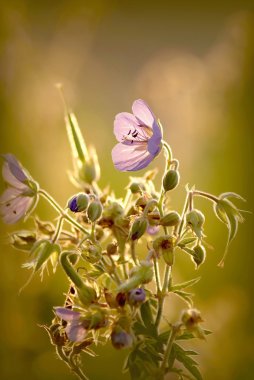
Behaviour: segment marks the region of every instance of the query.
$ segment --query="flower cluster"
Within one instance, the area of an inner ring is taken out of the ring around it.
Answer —
[[[71,181],[79,189],[67,201],[63,209],[50,195],[35,182],[12,154],[4,155],[3,176],[7,186],[0,199],[0,213],[5,223],[13,224],[31,215],[40,197],[45,198],[58,214],[57,223],[34,218],[35,228],[31,230],[14,231],[9,241],[15,248],[29,253],[29,260],[24,266],[32,269],[29,282],[37,272],[41,273],[51,265],[54,273],[60,265],[71,284],[63,302],[63,306],[54,307],[52,325],[44,326],[58,355],[80,379],[87,379],[81,368],[80,355],[83,351],[94,356],[93,346],[110,341],[115,349],[127,349],[128,356],[125,367],[133,379],[163,379],[168,372],[177,373],[180,378],[189,377],[185,370],[197,379],[202,379],[196,364],[190,357],[193,351],[185,351],[178,343],[178,339],[205,338],[209,332],[201,326],[203,320],[199,311],[193,307],[192,295],[184,290],[194,285],[199,279],[190,280],[180,284],[174,284],[172,277],[172,267],[175,263],[176,251],[186,253],[197,268],[205,262],[206,257],[204,228],[206,216],[194,206],[195,197],[202,197],[213,203],[215,215],[228,227],[228,245],[236,235],[238,223],[244,221],[241,212],[230,199],[241,197],[234,193],[225,193],[217,196],[192,188],[186,188],[186,199],[181,213],[167,206],[166,200],[177,187],[180,181],[179,164],[172,154],[170,146],[163,140],[162,126],[144,100],[136,100],[132,107],[133,114],[125,112],[117,114],[114,124],[114,133],[119,143],[112,150],[113,163],[118,171],[135,171],[146,168],[163,150],[166,158],[165,171],[162,176],[160,189],[156,190],[153,180],[158,171],[150,170],[140,177],[131,177],[125,196],[117,200],[112,190],[99,188],[100,168],[94,148],[87,149],[75,116],[67,110],[65,119],[74,165]],[[163,324],[164,303],[169,292],[180,296],[186,305],[177,323],[167,326]],[[224,263],[225,256],[219,265]],[[184,367],[178,366],[179,361]]]

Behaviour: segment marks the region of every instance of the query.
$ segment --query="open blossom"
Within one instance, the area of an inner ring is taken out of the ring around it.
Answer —
[[[87,329],[85,328],[85,324],[81,319],[81,313],[62,307],[56,307],[55,310],[56,315],[62,319],[67,322],[67,327],[66,325],[65,331],[67,335],[69,340],[75,342],[82,342],[85,338],[87,334]]]
[[[160,127],[153,113],[145,101],[140,99],[133,102],[132,108],[133,114],[125,112],[117,114],[114,123],[114,132],[116,137],[119,142],[112,150],[112,159],[115,167],[121,171],[135,171],[140,170],[148,166],[151,161],[158,155],[161,150],[162,132]]]
[[[37,203],[38,199],[37,190],[38,192],[38,186],[17,160],[12,154],[2,155],[5,161],[3,165],[2,173],[4,181],[7,183],[8,187],[3,193],[0,198],[0,214],[4,222],[8,224],[13,224],[17,222],[24,217],[31,213],[35,207]]]

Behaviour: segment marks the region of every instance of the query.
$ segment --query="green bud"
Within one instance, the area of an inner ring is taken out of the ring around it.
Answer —
[[[83,193],[79,193],[70,198],[68,202],[68,207],[71,211],[75,213],[77,212],[81,212],[86,210],[89,202],[89,198],[87,194]]]
[[[203,225],[205,221],[205,217],[201,211],[194,209],[193,209],[186,214],[186,222],[189,227],[191,227],[194,232],[198,238],[201,238],[203,234]]]
[[[172,190],[178,186],[180,179],[180,175],[178,171],[176,170],[170,169],[165,175],[163,179],[163,185],[164,189],[166,192]]]
[[[144,186],[140,185],[142,184],[136,183],[132,183],[130,186],[130,190],[132,193],[133,194],[141,193],[142,195],[142,190],[144,190]]]
[[[178,225],[181,219],[180,215],[175,211],[173,211],[164,216],[160,219],[160,224],[163,226],[167,226],[171,227],[176,226]]]
[[[152,281],[154,273],[153,270],[152,263],[146,261],[142,261],[139,266],[133,268],[130,274],[130,278],[120,285],[117,289],[118,292],[127,292],[138,287],[138,286],[142,284],[146,284]]]
[[[192,258],[195,263],[197,268],[205,261],[206,255],[206,251],[203,245],[198,245],[193,248],[193,250],[194,254],[193,254]]]
[[[94,222],[99,219],[102,213],[102,205],[100,201],[96,200],[95,200],[90,203],[88,208],[87,211],[87,215],[91,222]]]
[[[34,268],[34,272],[35,272],[42,268],[43,264],[45,264],[51,255],[55,252],[59,255],[61,250],[59,245],[51,243],[50,241],[44,240],[38,245],[33,253],[35,255],[36,255]]]
[[[130,239],[134,241],[142,237],[143,234],[145,233],[148,226],[148,222],[146,218],[142,217],[138,218],[137,218],[132,225],[130,233]]]
[[[99,262],[102,256],[102,249],[100,246],[100,245],[93,243],[89,241],[85,241],[87,242],[84,245],[84,250],[82,250],[82,255],[84,255],[86,260],[90,262],[90,263],[94,263]]]
[[[98,329],[107,325],[107,318],[106,311],[101,309],[99,306],[95,305],[91,305],[89,308],[88,312],[83,316],[85,317],[81,317],[82,325],[87,329]]]

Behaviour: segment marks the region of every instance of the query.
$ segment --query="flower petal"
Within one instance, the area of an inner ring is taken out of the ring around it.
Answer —
[[[62,307],[58,307],[54,308],[56,315],[62,319],[66,321],[68,321],[79,320],[81,313],[79,312],[74,311],[70,309]]]
[[[27,189],[27,185],[26,185],[21,182],[12,174],[9,164],[6,161],[3,165],[2,171],[3,179],[10,185],[18,189],[22,190]]]
[[[149,163],[153,160],[154,156],[149,153],[147,149],[147,144],[143,143],[135,143],[135,142],[131,145],[124,144],[118,143],[112,150],[112,158],[114,165],[118,170],[123,171],[135,171],[140,170],[144,168],[149,165]]]
[[[24,170],[14,155],[10,154],[5,154],[3,156],[9,167],[12,174],[18,181],[23,182],[28,179],[28,176],[26,175]]]
[[[118,141],[121,142],[129,141],[129,142],[137,140],[147,141],[151,136],[151,134],[147,133],[146,129],[139,126],[139,124],[137,120],[134,115],[131,114],[126,112],[122,112],[122,113],[117,114],[114,121],[114,133]]]
[[[156,120],[155,116],[145,101],[141,99],[140,99],[133,101],[132,109],[133,113],[139,121],[143,124],[152,128],[153,125]]]
[[[1,204],[5,203],[14,199],[18,196],[20,196],[21,192],[21,191],[13,187],[8,187],[3,193],[0,197],[0,204]]]
[[[85,338],[87,334],[87,332],[85,328],[83,327],[82,323],[75,320],[74,320],[68,324],[65,329],[67,335],[70,341],[77,342],[82,342]]]
[[[30,207],[33,200],[31,197],[19,197],[17,198],[11,202],[10,206],[5,205],[7,204],[2,205],[0,209],[4,223],[9,224],[13,224],[17,222],[25,216],[27,211]]]

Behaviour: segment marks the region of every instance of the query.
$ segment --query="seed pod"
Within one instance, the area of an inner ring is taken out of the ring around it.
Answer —
[[[197,268],[205,261],[206,257],[206,251],[203,245],[198,245],[193,248],[194,255],[192,256],[193,260],[195,263]]]
[[[113,255],[117,253],[118,245],[115,243],[109,243],[106,248],[108,256],[109,255]]]
[[[166,192],[172,190],[178,186],[180,179],[180,175],[178,171],[176,170],[170,169],[165,175],[163,179],[163,185],[164,189]]]
[[[205,221],[205,217],[201,211],[194,209],[192,210],[186,214],[186,222],[188,226],[192,229],[198,238],[201,238],[203,234],[203,225]]]
[[[81,193],[72,197],[68,202],[68,208],[73,212],[81,212],[86,210],[89,202],[89,198],[87,194],[83,193]]]
[[[138,239],[145,233],[148,226],[148,222],[146,218],[142,217],[138,218],[137,218],[132,225],[130,233],[130,239],[133,240],[133,241]]]
[[[164,216],[160,219],[160,224],[163,226],[167,226],[172,227],[178,225],[181,219],[180,215],[175,211],[173,211]]]
[[[87,210],[87,215],[91,222],[94,222],[99,219],[102,213],[102,205],[100,201],[96,200],[92,201],[94,202],[91,202]]]

